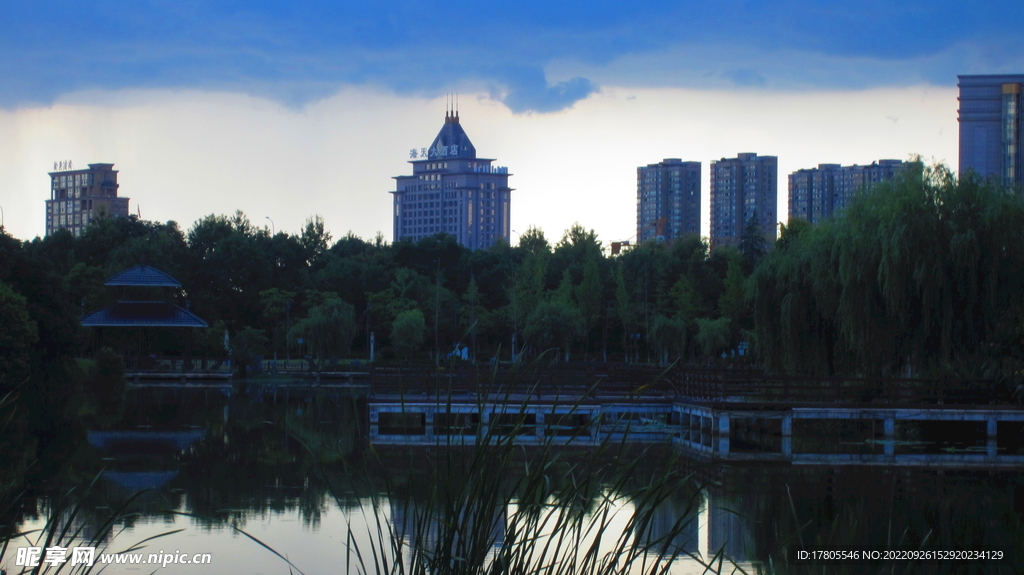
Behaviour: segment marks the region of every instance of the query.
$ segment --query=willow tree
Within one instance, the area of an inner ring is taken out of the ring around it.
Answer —
[[[887,375],[932,374],[985,377],[1014,374],[1022,364],[1021,344],[1024,322],[1024,205],[1015,191],[970,175],[958,179],[944,166],[928,168],[914,162],[899,176],[855,197],[847,210],[818,228],[786,233],[755,273],[749,291],[754,300],[760,352],[770,366],[780,368],[819,367],[827,362],[839,371]]]
[[[316,356],[320,362],[330,357],[346,357],[356,333],[355,314],[353,306],[335,296],[327,298],[323,303],[310,309],[308,315],[293,326],[291,336],[293,340],[302,336],[309,351]]]
[[[837,359],[848,358],[850,354],[839,352],[835,322],[835,301],[838,294],[826,287],[835,276],[828,273],[830,257],[827,248],[832,245],[828,225],[813,230],[807,221],[796,219],[782,227],[782,234],[773,251],[763,259],[747,283],[748,294],[753,304],[755,347],[768,369],[774,371],[798,371],[821,375],[831,375],[837,372]]]

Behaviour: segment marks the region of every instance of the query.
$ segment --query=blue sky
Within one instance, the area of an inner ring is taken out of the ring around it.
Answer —
[[[331,94],[344,85],[374,85],[405,94],[430,97],[462,87],[487,91],[515,112],[550,112],[566,108],[607,83],[690,88],[856,89],[917,84],[954,85],[956,73],[1020,70],[1023,43],[1024,2],[889,2],[727,1],[716,2],[508,1],[484,3],[446,0],[434,2],[291,2],[101,1],[94,2],[5,2],[0,7],[0,74],[6,86],[0,93],[0,106],[47,104],[66,93],[90,89],[159,88],[228,90],[270,97],[296,107]],[[617,73],[613,62],[628,56],[676,54],[676,73],[642,74]],[[557,62],[562,73],[553,78],[548,67]],[[844,69],[828,70],[829,62]]]
[[[626,239],[635,231],[635,168],[671,156],[704,162],[706,177],[709,161],[747,151],[780,156],[780,216],[785,214],[787,172],[825,162],[862,163],[917,154],[956,165],[956,74],[1024,72],[1024,3],[1018,2],[647,2],[275,2],[115,1],[35,3],[9,0],[0,4],[0,171],[9,175],[0,190],[6,228],[22,238],[40,234],[48,171],[56,159],[115,163],[122,171],[122,191],[152,220],[176,219],[185,227],[206,213],[245,210],[255,221],[277,214],[277,228],[296,231],[308,215],[323,213],[337,237],[350,229],[365,237],[381,231],[390,239],[391,176],[408,172],[406,150],[428,144],[440,127],[446,92],[460,92],[463,123],[481,155],[507,163],[514,175],[513,229],[539,225],[555,238],[575,221],[597,229],[603,240]],[[195,183],[171,202],[164,172],[169,162],[189,164]],[[281,197],[282,188],[295,186],[307,201]],[[552,207],[551,197],[576,198]]]

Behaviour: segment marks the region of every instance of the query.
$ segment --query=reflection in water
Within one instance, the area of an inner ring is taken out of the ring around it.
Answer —
[[[497,459],[483,460],[470,448],[367,448],[361,437],[363,406],[358,398],[335,394],[257,394],[234,398],[204,391],[149,391],[129,397],[130,415],[113,427],[91,434],[64,475],[32,489],[9,519],[25,530],[44,526],[46,516],[117,552],[146,538],[180,529],[185,530],[147,543],[145,552],[213,553],[213,564],[204,566],[170,565],[160,573],[288,573],[289,565],[239,529],[279,552],[305,573],[345,573],[362,564],[371,572],[399,564],[411,571],[438,572],[462,562],[525,569],[557,553],[595,564],[616,555],[617,545],[645,547],[681,556],[672,573],[702,572],[694,556],[705,561],[722,554],[750,571],[811,572],[807,565],[786,566],[788,548],[845,545],[1003,549],[1009,558],[1002,568],[1020,567],[1024,486],[1017,473],[934,469],[714,466],[676,460],[670,447],[545,450],[519,447],[494,453]],[[100,478],[78,501],[78,509],[61,507],[62,493]],[[14,543],[0,564],[12,572],[16,547]],[[652,557],[640,555],[631,570],[651,568]],[[123,513],[112,529],[103,525],[114,509]],[[839,567],[829,572],[864,572],[864,565]],[[996,572],[981,563],[965,572]],[[954,566],[917,566],[923,573]],[[510,553],[532,543],[531,553]],[[127,567],[110,566],[108,573],[126,572]]]

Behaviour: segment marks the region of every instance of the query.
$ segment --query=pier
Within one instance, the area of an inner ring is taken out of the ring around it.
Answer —
[[[1024,411],[989,382],[954,380],[769,377],[756,370],[679,370],[658,374],[648,369],[634,373],[621,369],[613,372],[595,373],[560,381],[566,373],[548,375],[549,381],[526,378],[532,385],[489,390],[470,377],[435,379],[432,385],[418,377],[394,374],[381,385],[375,379],[368,405],[369,439],[371,443],[417,445],[462,444],[503,439],[522,444],[595,445],[608,441],[669,442],[696,458],[724,462],[771,462],[789,464],[999,467],[1024,467]]]

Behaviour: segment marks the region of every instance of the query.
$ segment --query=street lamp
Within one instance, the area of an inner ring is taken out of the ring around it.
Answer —
[[[265,219],[267,219],[271,222],[272,228],[272,237],[276,235],[276,232],[273,220],[268,216],[266,216]]]
[[[1,205],[0,208],[0,230],[2,230],[4,226],[4,220],[3,209]]]

